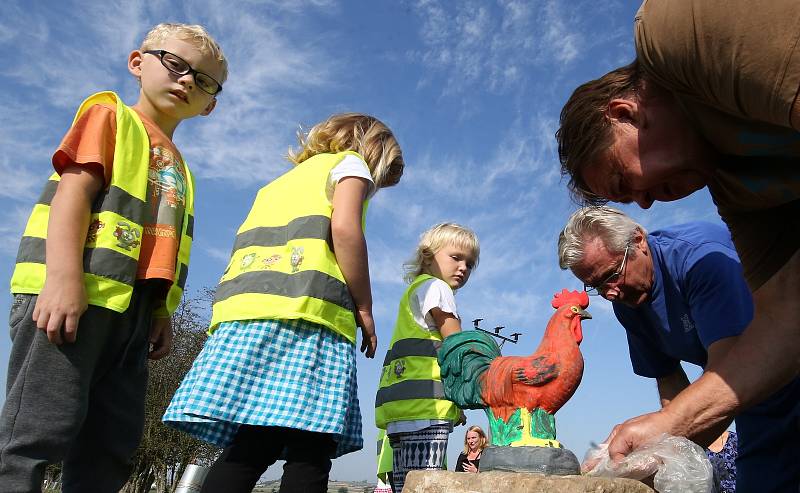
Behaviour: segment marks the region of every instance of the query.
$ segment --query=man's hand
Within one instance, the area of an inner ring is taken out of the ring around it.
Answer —
[[[604,443],[608,443],[608,453],[612,462],[618,463],[633,451],[654,440],[664,433],[679,436],[685,436],[684,430],[679,429],[672,415],[662,410],[632,418],[616,426]]]
[[[48,276],[36,302],[32,316],[37,325],[38,329],[45,331],[50,342],[57,345],[75,342],[77,334],[79,319],[86,310],[88,305],[82,273],[75,276],[66,276],[62,278],[55,276]]]
[[[466,425],[467,421],[467,417],[463,411],[461,409],[459,418],[455,425],[457,426]]]
[[[171,318],[167,317],[161,318],[155,316],[152,320],[149,337],[149,342],[151,346],[148,356],[149,359],[155,360],[160,359],[169,354],[173,340],[173,334],[171,326]]]
[[[367,309],[357,309],[356,312],[357,323],[361,327],[362,337],[362,342],[360,350],[368,358],[374,358],[377,347],[377,337],[375,332],[375,328],[371,310]]]

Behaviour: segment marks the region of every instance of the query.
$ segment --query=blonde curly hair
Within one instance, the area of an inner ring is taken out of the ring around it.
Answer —
[[[405,281],[410,284],[417,277],[423,273],[426,260],[433,258],[436,253],[447,245],[455,245],[471,253],[474,260],[474,268],[478,265],[480,253],[480,245],[476,234],[470,229],[455,223],[439,223],[424,232],[421,236],[413,257],[403,264]]]
[[[359,153],[365,160],[377,188],[389,187],[398,183],[403,173],[404,163],[401,149],[391,130],[377,118],[362,113],[343,113],[332,115],[324,121],[315,125],[306,133],[298,132],[299,149],[288,151],[288,159],[297,165],[318,154],[327,153],[335,153],[350,150]]]

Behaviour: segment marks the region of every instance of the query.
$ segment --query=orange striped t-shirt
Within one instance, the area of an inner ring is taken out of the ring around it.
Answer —
[[[150,213],[144,220],[142,237],[131,241],[141,241],[141,246],[137,279],[163,279],[173,283],[175,274],[180,235],[186,202],[187,179],[180,153],[163,131],[143,114],[137,112],[143,123],[150,141],[150,160],[148,174],[147,202]],[[89,108],[67,132],[52,159],[55,170],[60,174],[69,166],[84,167],[96,174],[103,174],[105,186],[109,187],[113,166],[116,131],[115,105],[98,104]],[[99,227],[115,227],[115,225],[103,225]],[[90,231],[99,225],[90,225]]]

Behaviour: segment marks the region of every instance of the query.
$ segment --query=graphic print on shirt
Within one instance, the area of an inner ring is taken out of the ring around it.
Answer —
[[[183,165],[173,154],[170,150],[160,146],[153,146],[148,175],[149,186],[148,190],[153,200],[155,222],[160,225],[170,225],[175,224],[174,218],[179,211],[182,216],[185,205],[187,185],[186,178],[183,173]],[[173,229],[171,237],[175,237],[175,228],[157,228],[155,229]],[[160,232],[156,230],[155,234],[161,236]]]
[[[173,281],[175,276],[176,260],[180,236],[187,204],[188,181],[181,155],[165,140],[159,140],[162,136],[155,131],[151,131],[150,161],[148,171],[147,200],[148,214],[144,221],[139,267],[137,274],[138,279],[161,278]]]
[[[690,332],[694,330],[695,328],[694,324],[689,315],[689,314],[684,313],[681,317],[681,321],[683,326],[684,332]]]

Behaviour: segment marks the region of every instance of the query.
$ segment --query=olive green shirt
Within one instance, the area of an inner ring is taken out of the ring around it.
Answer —
[[[671,91],[693,125],[722,155],[716,174],[708,186],[720,214],[730,229],[749,284],[754,291],[783,266],[800,246],[800,133],[790,127],[790,111],[800,87],[800,3],[794,0],[645,0],[636,16],[635,31],[637,58],[648,78]]]

